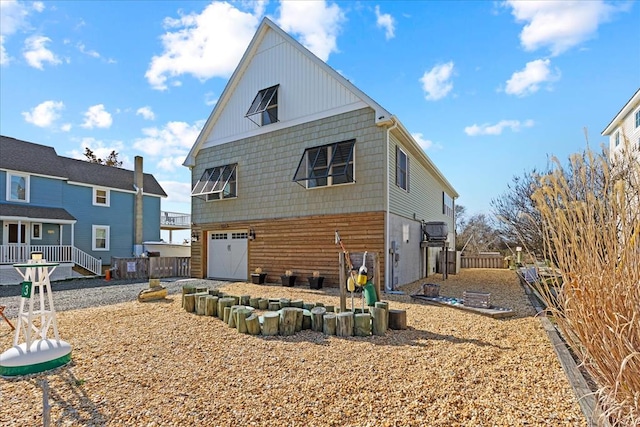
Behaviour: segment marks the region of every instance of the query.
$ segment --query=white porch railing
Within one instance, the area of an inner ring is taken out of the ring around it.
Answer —
[[[7,264],[11,264],[25,262],[30,258],[32,252],[42,252],[43,258],[50,262],[71,262],[95,274],[102,275],[102,260],[95,258],[73,246],[69,245],[0,245],[0,263]]]

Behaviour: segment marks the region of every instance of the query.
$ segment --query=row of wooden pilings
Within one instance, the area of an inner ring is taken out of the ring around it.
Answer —
[[[288,336],[306,329],[343,337],[356,336],[386,335],[387,329],[407,329],[406,311],[390,309],[387,302],[376,302],[375,306],[362,308],[341,312],[339,308],[321,303],[306,303],[302,300],[294,300],[283,298],[258,298],[247,295],[237,296],[225,294],[216,289],[211,290],[207,288],[184,285],[182,291],[182,305],[185,310],[199,315],[216,317],[241,333],[269,336],[277,335]],[[258,315],[257,310],[263,311],[263,315]]]

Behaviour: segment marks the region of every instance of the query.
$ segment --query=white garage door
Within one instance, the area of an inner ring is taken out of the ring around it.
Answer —
[[[247,258],[248,250],[248,233],[241,230],[239,231],[210,232],[208,238],[209,238],[208,253],[208,276],[211,278],[233,280],[247,280],[248,262]]]

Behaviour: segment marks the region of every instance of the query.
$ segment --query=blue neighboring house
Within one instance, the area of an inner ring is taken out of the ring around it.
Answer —
[[[57,270],[57,278],[70,277],[72,268],[96,274],[102,274],[104,266],[110,264],[111,257],[130,257],[139,253],[143,241],[160,241],[161,198],[167,195],[153,176],[142,172],[142,158],[136,158],[136,170],[133,171],[60,156],[53,148],[0,135],[0,283],[14,282],[16,273],[11,264],[26,261],[32,252],[43,252],[45,260],[62,263]],[[142,216],[137,214],[136,200],[142,200]],[[138,197],[136,182],[142,181],[142,197]],[[137,235],[136,230],[142,230],[142,235]]]

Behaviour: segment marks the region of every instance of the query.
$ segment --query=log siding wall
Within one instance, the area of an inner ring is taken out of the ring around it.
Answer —
[[[198,225],[194,230],[200,234],[199,242],[192,242],[192,277],[206,278],[208,232],[245,229],[255,231],[256,239],[248,241],[248,274],[252,273],[258,267],[263,268],[263,273],[267,273],[267,282],[280,282],[280,276],[287,270],[292,270],[297,277],[297,285],[309,286],[307,279],[315,270],[325,277],[324,286],[337,288],[339,281],[339,260],[340,246],[335,244],[335,231],[338,230],[344,245],[349,252],[374,252],[378,254],[382,279],[385,273],[384,232],[385,215],[383,211],[348,214],[322,215],[266,220],[215,222]],[[380,287],[384,287],[384,280],[380,280]]]

